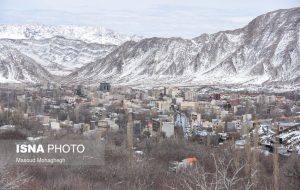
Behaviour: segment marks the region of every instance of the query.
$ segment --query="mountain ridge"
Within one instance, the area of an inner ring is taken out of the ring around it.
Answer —
[[[288,84],[299,85],[300,79],[300,7],[288,9],[281,9],[258,16],[245,26],[234,30],[226,30],[211,34],[203,34],[190,40],[178,37],[166,38],[153,37],[136,40],[127,40],[119,45],[114,45],[91,43],[78,39],[71,39],[55,36],[51,38],[31,39],[18,39],[14,40],[0,39],[0,44],[16,49],[26,56],[30,57],[53,74],[51,68],[58,70],[65,70],[72,73],[62,79],[62,83],[77,83],[91,85],[97,84],[101,81],[107,81],[118,84],[166,85],[187,84],[259,85],[281,85]],[[68,70],[68,65],[77,65]]]
[[[0,39],[37,39],[35,40],[51,38],[57,36],[65,37],[65,38],[73,40],[80,40],[89,43],[94,43],[110,45],[120,45],[125,42],[131,40],[140,40],[142,37],[134,35],[132,36],[128,36],[103,27],[86,26],[66,25],[59,25],[55,26],[51,25],[35,24],[11,24],[7,25],[0,25]]]
[[[0,45],[5,45],[17,49],[25,55],[29,56],[48,70],[51,74],[56,75],[63,76],[68,74],[83,66],[88,63],[106,56],[109,53],[117,47],[116,45],[109,45],[94,43],[89,43],[79,40],[73,40],[58,36],[50,38],[37,40],[35,39],[0,39]]]
[[[104,58],[95,62],[88,64],[79,72],[74,73],[68,76],[67,82],[72,81],[87,83],[91,83],[95,81],[104,80],[118,83],[124,81],[128,81],[132,83],[141,82],[150,83],[164,80],[168,82],[177,82],[177,78],[184,78],[189,81],[197,83],[206,82],[246,84],[265,84],[271,82],[287,82],[294,81],[300,74],[300,53],[299,49],[300,7],[295,8],[278,10],[258,16],[247,25],[241,28],[233,30],[222,31],[212,34],[203,34],[198,37],[192,39],[174,38],[147,38],[134,43],[127,42],[123,44]]]
[[[1,47],[0,48],[0,81],[1,81],[5,83],[45,83],[50,81],[54,81],[54,79],[52,75],[45,69],[29,57],[23,54],[19,51],[15,49],[11,48],[7,46],[3,46]]]

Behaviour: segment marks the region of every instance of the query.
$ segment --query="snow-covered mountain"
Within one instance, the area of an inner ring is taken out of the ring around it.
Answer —
[[[62,26],[49,26],[36,24],[28,25],[0,25],[0,46],[5,46],[10,47],[19,51],[23,54],[31,58],[36,62],[40,64],[53,75],[59,75],[63,76],[67,75],[88,63],[93,62],[104,57],[115,49],[119,45],[129,40],[139,40],[142,38],[135,36],[129,36],[118,33],[111,30],[99,27]]]
[[[141,39],[122,35],[106,29],[90,27],[63,26],[25,25],[0,25],[0,44],[1,52],[0,82],[16,82],[31,81],[35,82],[44,81],[54,77],[50,74],[60,75],[71,74],[63,78],[65,83],[75,83],[96,84],[100,81],[109,81],[120,84],[155,84],[159,85],[174,84],[237,84],[241,85],[250,84],[258,85],[265,84],[279,84],[300,85],[300,8],[289,9],[274,11],[260,16],[256,18],[243,28],[210,34],[204,34],[193,39],[171,38],[155,38]]]
[[[51,74],[41,66],[32,59],[29,57],[23,54],[17,50],[6,46],[0,46],[0,81],[3,83],[40,83],[44,82],[53,81],[54,80]]]
[[[94,43],[114,45],[120,45],[125,42],[131,40],[140,40],[142,37],[134,36],[129,36],[122,34],[116,32],[112,30],[100,27],[84,26],[61,25],[57,26],[52,26],[37,24],[26,24],[24,25],[0,25],[0,39],[35,39],[37,40],[51,38],[57,36],[63,37],[68,39],[79,40],[89,43]]]
[[[84,82],[89,84],[103,80],[114,82],[132,84],[165,84],[172,83],[195,84],[199,83],[212,84],[269,84],[273,83],[282,84],[300,82],[300,8],[294,8],[290,9],[274,11],[257,17],[246,26],[239,29],[227,31],[223,31],[213,34],[204,34],[193,39],[171,38],[154,38],[144,39],[138,42],[130,41],[123,44],[105,57],[89,64],[88,64],[67,77],[66,82]]]
[[[0,45],[4,45],[18,50],[29,57],[30,57],[40,64],[52,74],[57,75],[65,75],[69,74],[73,71],[87,64],[96,60],[104,57],[111,52],[118,46],[114,45],[104,45],[96,43],[88,43],[78,40],[74,40],[68,39],[61,37],[56,36],[48,39],[43,39],[39,40],[31,39],[20,40],[10,39],[0,39]]]

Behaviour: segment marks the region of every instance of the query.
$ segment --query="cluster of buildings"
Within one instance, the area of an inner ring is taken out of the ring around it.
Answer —
[[[166,87],[141,89],[125,86],[113,86],[108,83],[102,83],[97,87],[86,87],[81,85],[71,86],[57,86],[50,84],[22,91],[7,91],[8,95],[2,95],[2,101],[9,105],[0,104],[0,113],[9,110],[17,109],[17,105],[21,105],[27,109],[23,113],[25,119],[34,120],[41,124],[35,134],[44,136],[55,133],[75,133],[82,134],[90,138],[105,138],[106,131],[117,131],[122,129],[126,130],[130,129],[129,135],[134,139],[147,138],[181,138],[211,145],[219,145],[230,139],[236,140],[238,146],[243,146],[243,140],[250,136],[258,129],[261,146],[271,149],[274,142],[279,142],[290,151],[300,149],[300,136],[299,132],[300,112],[300,106],[297,101],[288,99],[283,96],[268,94],[242,93],[231,93],[201,92],[200,88],[192,87]],[[128,113],[132,114],[132,118],[127,122]],[[9,102],[18,102],[19,104],[10,105]]]

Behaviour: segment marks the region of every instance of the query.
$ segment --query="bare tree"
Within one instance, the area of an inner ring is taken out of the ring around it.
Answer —
[[[12,190],[16,190],[21,189],[22,185],[26,184],[27,183],[31,180],[31,178],[28,174],[27,170],[18,170],[18,168],[14,168],[14,169],[7,167],[1,160],[0,162],[0,189],[6,190],[7,189]]]
[[[195,189],[204,190],[228,190],[239,189],[248,190],[252,189],[254,184],[252,179],[255,174],[255,172],[249,177],[243,177],[243,170],[245,165],[238,167],[235,166],[233,159],[227,160],[223,158],[218,157],[217,159],[213,153],[212,156],[215,166],[215,172],[210,173],[205,170],[203,166],[198,165],[192,168],[188,168],[182,172],[179,178],[179,182],[181,189],[191,190]]]

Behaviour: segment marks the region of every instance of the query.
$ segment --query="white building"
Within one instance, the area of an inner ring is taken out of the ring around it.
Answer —
[[[196,99],[195,92],[193,91],[189,91],[185,92],[185,100],[188,101],[195,101]]]
[[[50,122],[50,126],[52,130],[60,130],[61,128],[60,127],[60,123],[58,122]]]
[[[171,102],[163,101],[157,101],[156,103],[156,107],[160,110],[159,111],[167,112],[165,111],[170,111],[171,104],[169,103]]]
[[[246,114],[242,116],[242,121],[245,122],[252,120],[252,114]]]
[[[167,138],[169,138],[173,136],[174,134],[174,123],[172,122],[163,122],[162,125],[162,132],[164,132]]]

